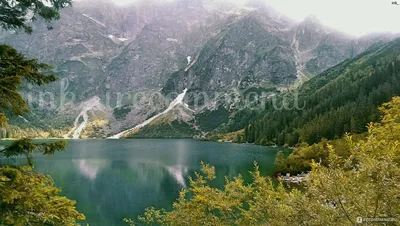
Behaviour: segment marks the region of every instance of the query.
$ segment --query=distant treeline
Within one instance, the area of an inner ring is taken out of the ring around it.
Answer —
[[[332,139],[342,137],[346,132],[353,133],[362,133],[367,131],[367,123],[380,120],[380,114],[377,107],[386,102],[390,101],[393,96],[400,95],[400,38],[389,43],[372,48],[355,59],[344,62],[320,74],[302,86],[298,91],[298,100],[296,100],[294,92],[281,96],[273,104],[272,100],[266,104],[266,110],[261,118],[255,121],[245,128],[245,134],[238,138],[238,142],[246,142],[267,145],[272,144],[293,146],[299,143],[304,142],[311,144],[318,142],[323,138]],[[294,101],[298,101],[299,108],[305,104],[304,109],[297,108],[277,110],[276,106],[288,105],[293,106]]]

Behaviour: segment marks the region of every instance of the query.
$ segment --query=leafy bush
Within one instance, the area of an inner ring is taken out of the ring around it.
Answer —
[[[342,156],[337,154],[333,145],[327,143],[324,149],[324,164],[312,161],[310,165],[311,170],[301,191],[295,188],[288,190],[281,182],[276,185],[272,179],[260,176],[257,164],[251,174],[254,180],[249,184],[245,184],[240,175],[232,180],[227,179],[223,189],[214,188],[210,184],[215,178],[214,167],[202,163],[202,173],[196,173],[194,178],[190,178],[190,188],[184,189],[170,211],[148,208],[143,216],[139,216],[138,220],[147,224],[176,225],[355,225],[357,217],[378,218],[387,218],[394,221],[385,222],[386,225],[396,225],[395,219],[400,217],[400,103],[400,97],[395,97],[391,103],[383,105],[380,109],[384,116],[381,123],[370,124],[365,138],[355,142],[351,136],[336,142],[347,147],[347,155]],[[308,157],[323,147],[307,147],[305,152],[298,156]],[[136,223],[132,220],[125,220],[132,225]]]

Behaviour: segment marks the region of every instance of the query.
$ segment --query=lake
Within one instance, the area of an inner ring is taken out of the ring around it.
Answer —
[[[58,153],[54,156],[35,156],[35,169],[40,172],[51,175],[55,182],[56,186],[62,188],[62,194],[73,200],[77,200],[77,209],[85,215],[90,226],[111,226],[128,225],[123,222],[123,218],[131,218],[136,220],[137,215],[143,214],[145,208],[151,206],[170,209],[181,189],[187,187],[189,183],[188,176],[199,170],[201,161],[215,166],[217,178],[213,185],[221,187],[224,182],[224,175],[232,177],[242,174],[247,182],[250,178],[248,171],[252,170],[254,161],[258,162],[263,175],[270,175],[274,162],[275,153],[281,148],[265,147],[243,144],[204,142],[192,140],[142,140],[69,140],[67,151]]]

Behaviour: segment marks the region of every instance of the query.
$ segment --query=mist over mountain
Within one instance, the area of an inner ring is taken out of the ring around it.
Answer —
[[[379,34],[357,38],[338,32],[322,25],[317,18],[311,16],[298,23],[258,1],[250,1],[241,7],[221,1],[194,0],[162,1],[140,1],[124,6],[119,6],[108,0],[96,1],[83,0],[75,2],[73,7],[62,10],[61,19],[49,25],[42,21],[32,23],[34,32],[30,35],[17,31],[0,33],[0,41],[10,45],[30,57],[34,57],[54,66],[53,72],[59,77],[59,82],[45,88],[25,87],[23,93],[35,96],[29,101],[33,112],[24,118],[31,124],[22,123],[18,118],[13,121],[17,128],[35,128],[39,130],[60,129],[67,137],[107,137],[132,128],[166,110],[176,95],[171,98],[170,93],[180,94],[187,88],[188,93],[184,101],[174,106],[168,114],[162,114],[143,128],[147,131],[144,136],[151,136],[151,125],[158,130],[175,125],[186,132],[177,132],[178,136],[190,136],[207,133],[217,128],[229,124],[242,109],[231,106],[244,100],[240,98],[224,104],[215,93],[243,92],[251,88],[274,96],[286,89],[294,89],[314,76],[347,59],[352,59],[372,46],[390,41],[395,37],[384,34]],[[193,108],[195,96],[201,93],[209,95],[209,99],[201,99],[201,107]],[[139,97],[140,104],[135,104],[133,99],[139,92],[141,96],[154,96],[150,104]],[[38,96],[48,91],[54,98],[47,98],[44,104]],[[203,122],[204,115],[214,115],[212,122]]]

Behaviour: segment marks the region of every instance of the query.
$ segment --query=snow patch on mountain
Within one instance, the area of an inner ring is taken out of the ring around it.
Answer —
[[[185,97],[188,90],[187,88],[182,92],[184,93],[179,94],[175,100],[171,102],[168,108],[164,111],[154,116],[149,119],[138,125],[133,128],[126,130],[120,133],[110,137],[107,139],[119,139],[125,134],[144,127],[149,124],[153,121],[161,116],[166,114],[176,107],[176,106],[181,105],[185,106],[187,108],[189,107],[183,102],[184,98]]]
[[[296,67],[296,72],[297,70],[296,76],[300,82],[300,84],[301,84],[309,80],[309,79],[304,73],[305,68],[306,66],[304,62],[302,61],[301,56],[302,52],[299,51],[299,42],[297,39],[297,34],[295,34],[291,45],[292,50],[294,54],[295,63]]]
[[[89,121],[89,117],[88,113],[92,111],[96,111],[97,110],[106,113],[105,108],[101,103],[99,97],[96,96],[82,103],[81,102],[80,109],[82,109],[79,114],[75,120],[73,129],[67,134],[63,137],[65,138],[69,138],[71,133],[73,139],[78,139],[80,138],[83,131],[86,127]],[[80,119],[84,120],[82,121],[84,122],[79,123]]]
[[[96,23],[103,27],[107,27],[106,26],[105,24],[86,14],[82,14],[82,15]]]
[[[170,38],[165,39],[170,42],[174,42],[178,43],[180,41],[178,39]]]

